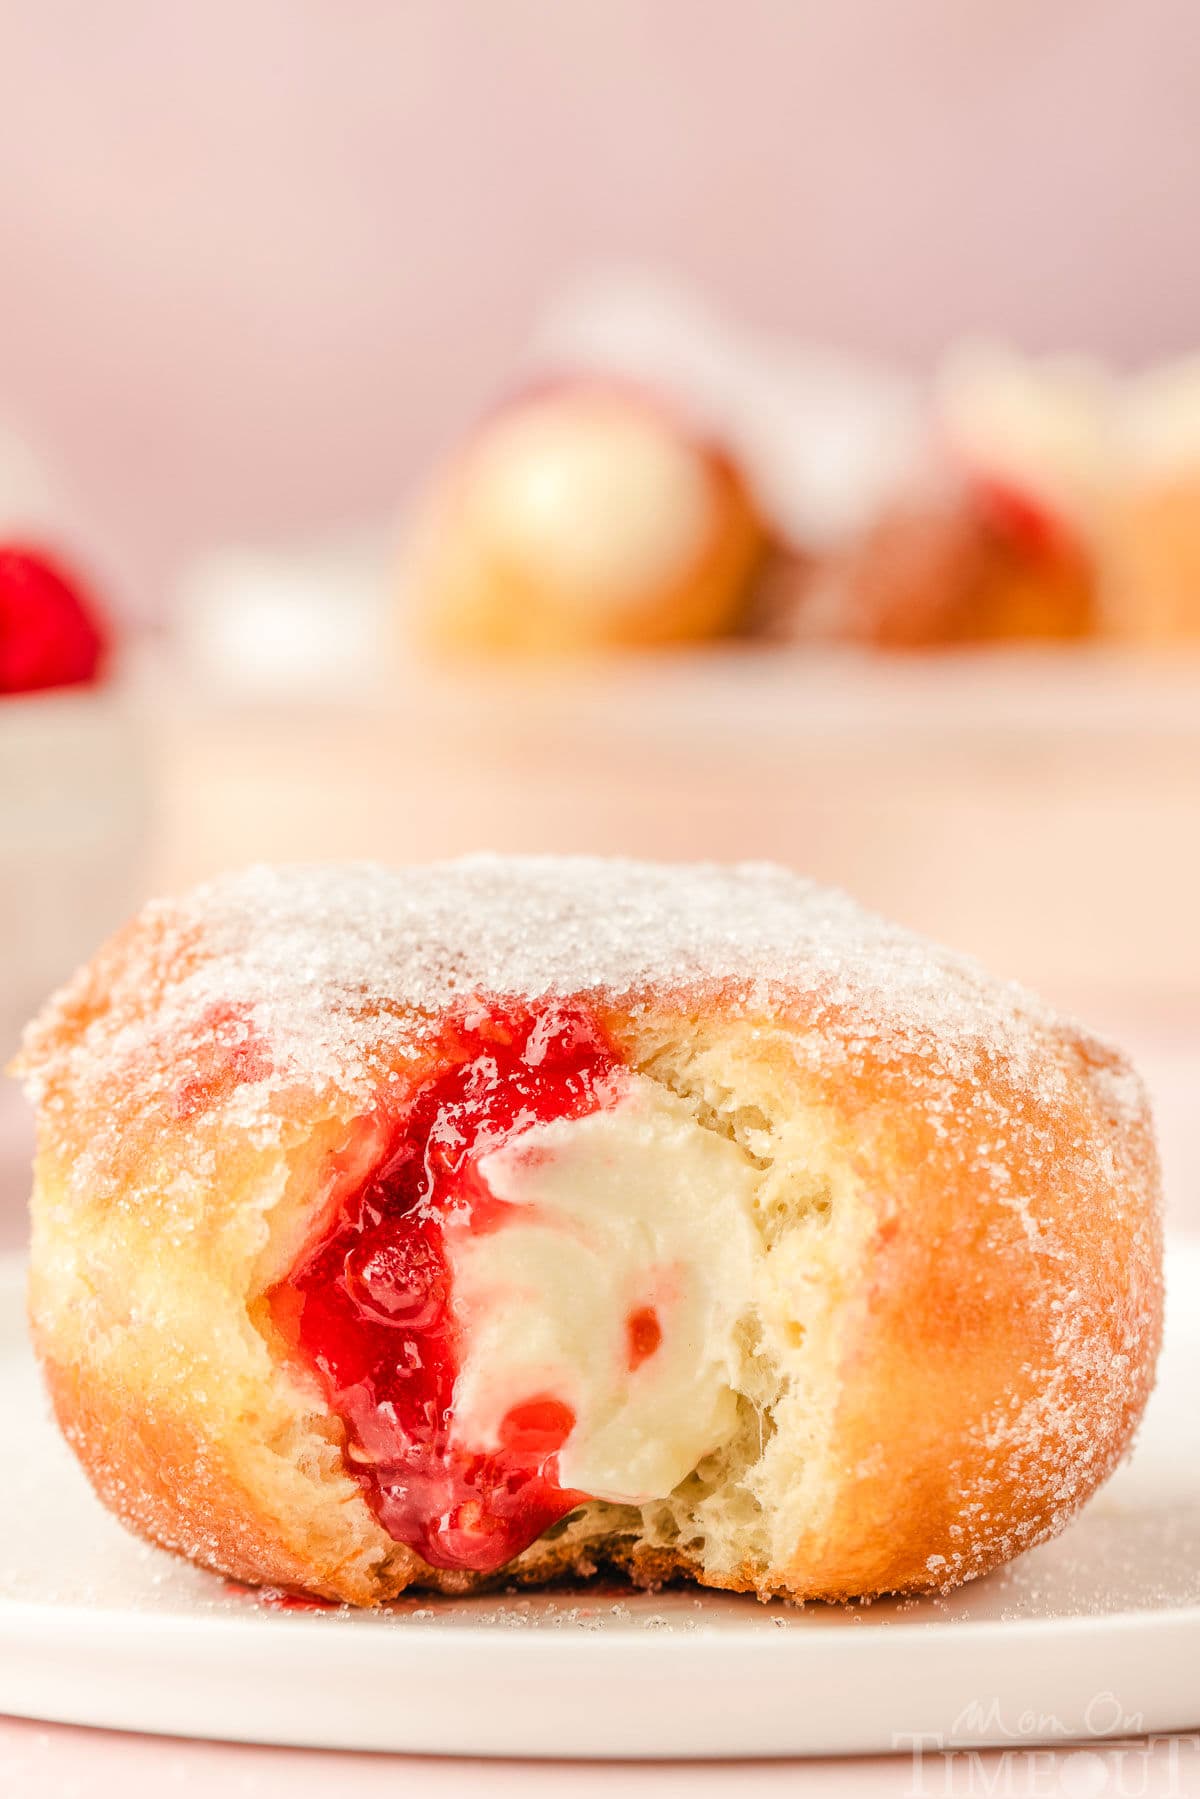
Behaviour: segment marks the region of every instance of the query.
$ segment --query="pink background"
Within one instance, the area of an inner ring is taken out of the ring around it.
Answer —
[[[1195,186],[1200,150],[1200,11],[1191,0],[899,0],[744,0],[720,6],[697,0],[354,0],[179,0],[0,0],[0,415],[18,419],[57,460],[77,499],[76,518],[117,588],[139,610],[155,610],[180,555],[213,536],[305,529],[379,509],[502,379],[537,307],[566,278],[616,258],[687,276],[748,319],[925,360],[958,329],[990,326],[1034,346],[1086,344],[1128,358],[1193,347],[1200,302]]]

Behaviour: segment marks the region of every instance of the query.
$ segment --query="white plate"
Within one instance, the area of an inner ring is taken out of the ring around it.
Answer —
[[[454,1602],[420,1597],[382,1614],[280,1610],[129,1538],[98,1506],[48,1421],[22,1328],[19,1265],[0,1263],[0,1712],[65,1722],[299,1746],[518,1756],[763,1756],[904,1750],[917,1735],[949,1746],[1185,1730],[1200,1726],[1200,1413],[1194,1394],[1200,1359],[1200,1245],[1177,1246],[1171,1258],[1168,1352],[1137,1454],[1063,1537],[950,1598],[796,1610],[729,1596],[586,1591]]]

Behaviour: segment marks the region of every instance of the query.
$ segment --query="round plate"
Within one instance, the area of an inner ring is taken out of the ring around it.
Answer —
[[[769,1756],[998,1744],[1194,1729],[1200,1718],[1200,1416],[1193,1393],[1200,1356],[1200,1245],[1179,1245],[1170,1256],[1168,1348],[1137,1453],[1064,1536],[947,1598],[797,1608],[688,1591],[643,1596],[609,1587],[460,1601],[418,1597],[379,1613],[294,1609],[245,1592],[131,1539],[99,1507],[50,1423],[23,1333],[20,1266],[1,1262],[0,1268],[0,1712],[71,1723],[299,1746],[485,1755],[600,1757]]]

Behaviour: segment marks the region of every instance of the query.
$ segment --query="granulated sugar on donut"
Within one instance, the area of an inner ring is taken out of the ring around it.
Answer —
[[[53,1000],[27,1035],[21,1070],[40,1110],[32,1296],[34,1332],[60,1419],[100,1495],[139,1531],[234,1577],[369,1605],[421,1584],[456,1592],[608,1566],[646,1585],[672,1578],[804,1599],[950,1587],[1059,1529],[1121,1457],[1151,1384],[1162,1310],[1157,1162],[1141,1085],[1121,1058],[1018,988],[782,869],[482,856],[430,867],[256,868],[150,906]],[[387,1294],[347,1321],[322,1285],[355,1249],[365,1192],[384,1255],[437,1269],[438,1322],[396,1337]],[[352,1353],[360,1358],[383,1344],[442,1369],[437,1426],[397,1425],[395,1370],[368,1395],[333,1366]],[[402,1202],[386,1171],[444,1141],[449,1128],[462,1165]],[[610,1365],[627,1313],[641,1331],[629,1367]],[[701,1334],[695,1381],[679,1351],[684,1317]],[[504,1195],[501,1212],[471,1211],[488,1185]]]

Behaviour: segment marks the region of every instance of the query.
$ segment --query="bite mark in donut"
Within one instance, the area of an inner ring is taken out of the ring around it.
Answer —
[[[630,1074],[597,1023],[581,1007],[560,1005],[526,1012],[487,1010],[453,1029],[450,1067],[427,1081],[387,1138],[383,1156],[271,1299],[275,1324],[317,1376],[348,1434],[348,1459],[384,1529],[436,1567],[493,1572],[533,1543],[544,1530],[591,1497],[635,1501],[664,1494],[732,1429],[734,1404],[721,1379],[720,1339],[748,1285],[749,1256],[732,1258],[742,1277],[718,1283],[690,1265],[670,1182],[655,1181],[661,1141],[676,1161],[681,1130],[693,1147],[679,1165],[690,1192],[698,1157],[736,1209],[739,1153],[677,1117],[672,1100]],[[576,1129],[603,1112],[608,1120],[596,1133]]]

